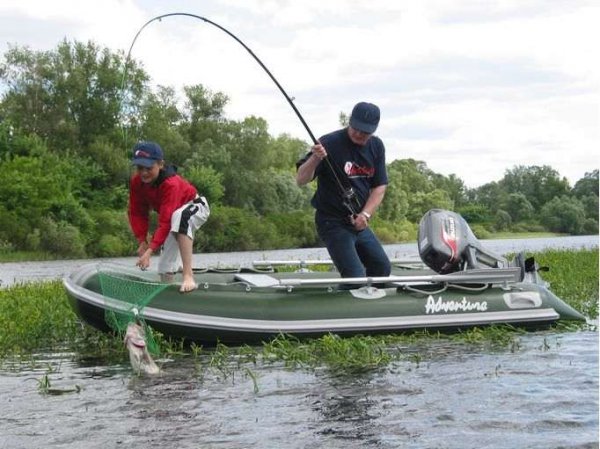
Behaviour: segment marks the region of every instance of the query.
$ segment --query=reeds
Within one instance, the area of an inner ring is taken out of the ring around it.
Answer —
[[[426,347],[428,341],[444,339],[451,343],[486,346],[492,349],[498,347],[515,351],[519,349],[519,338],[523,331],[509,326],[494,326],[483,329],[476,328],[453,335],[444,335],[424,331],[405,334],[380,336],[356,336],[344,338],[331,334],[314,339],[300,340],[284,335],[257,347],[243,346],[231,349],[223,344],[209,350],[198,346],[186,347],[183,342],[167,340],[158,335],[160,351],[173,357],[182,354],[190,355],[196,359],[198,374],[210,368],[226,378],[230,376],[233,363],[251,378],[257,391],[257,378],[247,364],[266,363],[279,363],[290,369],[312,369],[323,367],[335,371],[351,372],[378,369],[398,360],[407,360],[418,364],[423,358],[423,351],[416,349]],[[27,357],[33,353],[67,348],[79,357],[99,357],[107,361],[126,360],[126,352],[120,339],[97,331],[79,321],[69,304],[67,296],[60,281],[21,284],[0,290],[0,361],[11,355]],[[554,293],[575,308],[594,320],[598,319],[598,248],[577,250],[549,250],[533,254],[542,266],[548,266],[550,270],[542,273]],[[561,331],[577,330],[590,325],[558,326]],[[200,363],[208,353],[209,358],[206,366]]]

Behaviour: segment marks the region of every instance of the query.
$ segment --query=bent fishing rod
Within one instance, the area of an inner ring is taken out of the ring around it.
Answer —
[[[185,16],[200,20],[213,26],[224,32],[241,45],[254,59],[263,69],[275,84],[294,111],[315,145],[319,143],[310,129],[302,115],[285,90],[274,76],[265,65],[258,57],[244,42],[231,32],[222,26],[204,17],[194,14],[177,12],[175,13],[169,13],[157,16],[147,21],[137,32],[131,44],[125,60],[125,67],[123,77],[122,90],[124,86],[128,65],[133,48],[138,38],[144,29],[153,22],[160,21],[164,18],[179,16]],[[342,194],[344,206],[355,216],[358,212],[355,207],[358,205],[355,192],[350,185],[344,186],[335,169],[328,157],[325,160],[334,176],[337,184]]]

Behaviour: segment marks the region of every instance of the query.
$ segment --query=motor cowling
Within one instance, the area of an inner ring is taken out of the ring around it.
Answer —
[[[422,218],[419,225],[417,242],[420,257],[427,266],[439,273],[444,274],[471,268],[496,268],[509,266],[507,260],[503,257],[484,249],[473,233],[468,224],[460,214],[451,211],[440,209],[431,209]]]

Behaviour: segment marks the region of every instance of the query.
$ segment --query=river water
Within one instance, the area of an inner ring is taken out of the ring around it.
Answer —
[[[355,374],[340,375],[325,368],[292,370],[280,364],[246,362],[220,370],[210,368],[207,355],[195,360],[188,356],[163,361],[163,373],[157,378],[136,377],[126,361],[117,364],[87,359],[72,353],[36,354],[31,361],[5,360],[0,366],[0,448],[150,448],[345,448],[461,448],[568,448],[573,449],[598,448],[598,332],[585,331],[566,333],[545,331],[519,335],[517,344],[501,349],[464,344],[447,339],[415,343],[395,350],[419,356],[402,359],[382,369]],[[0,278],[5,284],[60,277],[83,261],[0,264]],[[197,255],[197,265],[237,262],[244,265],[260,259],[325,259],[327,254],[321,249]],[[599,245],[597,236],[582,238],[483,241],[486,247],[501,254],[523,250],[537,251],[549,247],[581,248]],[[416,245],[386,245],[389,256],[402,258],[416,256]],[[57,395],[41,394],[37,385],[47,375],[52,388],[67,390],[79,387],[80,391]],[[135,259],[126,258],[112,261],[128,263]]]
[[[87,260],[68,260],[33,262],[0,263],[0,287],[4,287],[21,282],[61,278],[79,266],[84,263],[101,261],[126,265],[134,268],[137,258],[131,257],[113,258]],[[219,264],[249,266],[255,261],[268,260],[314,260],[329,259],[328,253],[325,248],[310,248],[306,249],[293,249],[220,253],[212,253],[194,254],[194,267],[218,266]],[[549,248],[557,248],[576,249],[598,247],[599,243],[599,236],[572,236],[568,237],[537,238],[533,239],[514,239],[482,240],[481,242],[485,248],[499,254],[516,253],[522,251],[532,252],[539,251]],[[386,252],[390,258],[418,258],[418,251],[416,243],[384,245]]]

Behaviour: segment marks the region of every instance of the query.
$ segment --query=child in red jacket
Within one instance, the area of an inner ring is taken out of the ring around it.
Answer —
[[[192,268],[193,238],[195,231],[205,223],[210,213],[209,205],[203,196],[199,196],[195,187],[176,173],[174,166],[165,166],[163,150],[157,143],[147,141],[137,143],[133,149],[132,163],[137,169],[130,182],[129,208],[128,213],[130,226],[139,244],[137,251],[139,258],[136,264],[143,270],[149,268],[151,255],[163,246],[163,250],[157,267],[162,281],[170,282],[179,267],[179,255],[183,270],[180,291],[184,293],[194,290],[197,286],[194,280]],[[158,212],[158,225],[150,240],[148,240],[149,216],[151,210]]]

